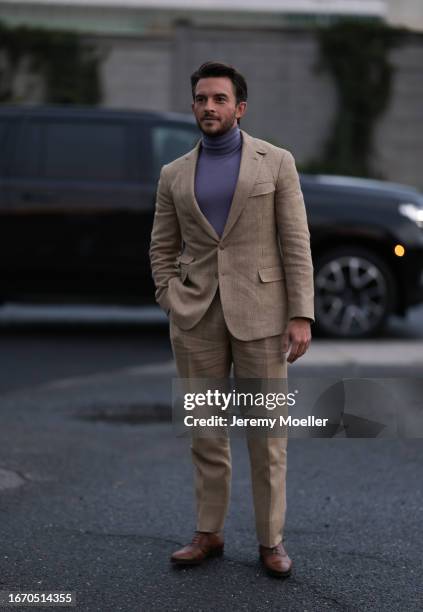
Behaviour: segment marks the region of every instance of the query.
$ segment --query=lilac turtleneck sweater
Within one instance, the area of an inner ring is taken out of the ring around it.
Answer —
[[[201,210],[220,237],[222,235],[231,205],[238,178],[241,158],[242,142],[242,137],[239,127],[236,126],[221,136],[208,136],[203,134],[196,170],[195,181],[195,196]]]

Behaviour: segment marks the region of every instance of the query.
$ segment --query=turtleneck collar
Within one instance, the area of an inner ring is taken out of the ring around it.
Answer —
[[[242,145],[242,138],[239,126],[236,125],[223,135],[211,136],[203,134],[201,143],[203,149],[208,155],[219,156],[231,154],[240,149]]]

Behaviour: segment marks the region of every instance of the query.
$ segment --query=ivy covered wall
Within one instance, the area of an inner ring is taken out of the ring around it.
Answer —
[[[394,75],[394,71],[389,59],[389,54],[392,48],[404,42],[404,30],[392,28],[380,23],[345,21],[316,31],[320,54],[316,68],[319,73],[326,70],[331,74],[336,90],[336,107],[333,121],[321,155],[302,166],[303,171],[374,177],[378,175],[371,163],[374,151],[374,135],[376,124],[389,106]]]
[[[65,31],[58,31],[25,26],[9,27],[0,22],[0,103],[15,103],[26,102],[24,94],[16,92],[16,80],[23,71],[32,76],[36,75],[41,80],[43,93],[41,102],[63,104],[86,104],[95,105],[102,101],[98,73],[98,59],[95,49],[89,45],[76,33]]]

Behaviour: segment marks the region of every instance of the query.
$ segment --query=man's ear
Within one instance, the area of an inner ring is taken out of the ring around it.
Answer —
[[[247,108],[247,103],[246,101],[242,101],[237,105],[236,114],[236,118],[238,119],[242,117],[246,112]]]

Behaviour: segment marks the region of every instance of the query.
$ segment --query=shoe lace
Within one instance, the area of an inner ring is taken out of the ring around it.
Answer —
[[[197,532],[194,536],[192,540],[192,544],[196,544],[196,545],[200,543],[202,535],[200,532]]]

